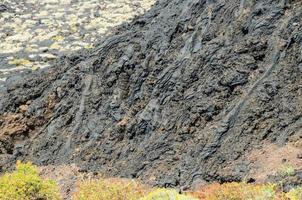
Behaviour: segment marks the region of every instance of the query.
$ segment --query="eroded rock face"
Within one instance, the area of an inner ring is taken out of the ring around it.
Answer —
[[[2,168],[8,167],[18,159],[31,160],[40,165],[76,163],[86,170],[98,170],[110,176],[135,177],[155,185],[178,186],[191,186],[201,180],[211,181],[215,180],[222,181],[239,180],[249,172],[249,162],[242,156],[265,140],[282,146],[289,141],[299,144],[302,136],[302,90],[301,86],[302,40],[302,6],[300,1],[278,1],[274,0],[240,1],[171,0],[158,2],[148,13],[135,19],[132,23],[121,26],[113,36],[107,38],[91,51],[59,60],[52,68],[19,77],[9,79],[0,95],[0,112],[2,116],[21,113],[25,119],[39,119],[43,122],[31,128],[24,140],[8,147],[7,153],[2,155]]]

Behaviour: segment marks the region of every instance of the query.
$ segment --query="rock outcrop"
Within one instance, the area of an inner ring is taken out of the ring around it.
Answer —
[[[110,176],[118,176],[130,178],[138,178],[155,185],[190,187],[201,180],[210,181],[230,181],[243,179],[249,171],[249,162],[244,155],[260,145],[264,141],[283,145],[289,142],[302,148],[302,8],[301,0],[255,0],[251,1],[239,0],[161,0],[147,13],[135,19],[131,23],[120,26],[116,32],[99,43],[95,49],[68,57],[63,57],[51,68],[24,75],[15,76],[8,79],[0,94],[0,121],[1,165],[4,170],[9,167],[18,159],[31,160],[40,165],[77,163],[84,170],[100,171]]]

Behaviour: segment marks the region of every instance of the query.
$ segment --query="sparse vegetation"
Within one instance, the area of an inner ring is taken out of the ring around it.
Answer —
[[[215,183],[217,184],[212,184],[204,187],[197,191],[192,192],[191,194],[201,200],[302,200],[302,187],[296,188],[291,190],[290,192],[286,193],[281,192],[278,187],[274,184],[258,184],[236,183],[231,183],[219,184]]]
[[[0,200],[57,200],[61,199],[60,194],[55,182],[50,180],[44,180],[40,177],[38,173],[38,169],[30,163],[25,163],[17,162],[16,170],[11,173],[7,173],[0,177]]]
[[[153,191],[150,193],[145,197],[140,200],[197,200],[197,199],[192,197],[180,194],[175,190],[169,189],[158,189],[154,191]]]
[[[223,184],[214,184],[207,186],[203,188],[199,191],[194,194],[197,195],[199,199],[208,200],[274,200],[276,197],[276,185],[270,185],[272,184],[264,185],[255,185],[243,183],[227,183]]]
[[[32,62],[26,59],[14,59],[8,62],[8,63],[12,65],[21,66],[28,66],[26,67],[32,66]]]
[[[295,172],[295,168],[291,165],[285,165],[281,167],[277,173],[283,176],[290,176],[294,174]]]
[[[298,188],[291,189],[285,196],[289,199],[292,200],[302,200],[302,187],[298,187]]]
[[[114,179],[101,179],[97,180],[89,180],[81,182],[78,185],[77,191],[74,195],[74,200],[137,200],[141,198],[146,195],[150,191],[147,187],[132,180]]]
[[[179,194],[178,190],[158,188],[152,188],[133,180],[113,178],[103,178],[99,179],[81,180],[77,185],[76,192],[72,194],[73,200],[302,200],[302,187],[294,188],[287,193],[281,192],[277,184],[250,184],[242,182],[243,183],[229,183],[221,184],[215,183],[202,187],[196,191]],[[17,162],[16,170],[11,173],[7,173],[0,177],[0,200],[61,200],[59,189],[54,181],[50,180],[43,180],[38,173],[38,168],[30,163],[25,163]]]

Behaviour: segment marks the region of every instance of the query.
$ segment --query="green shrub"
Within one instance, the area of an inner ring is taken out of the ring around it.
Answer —
[[[13,173],[7,173],[0,177],[0,200],[60,200],[60,194],[55,182],[50,180],[44,180],[39,176],[37,168],[30,163],[25,163],[17,162],[16,169]]]
[[[140,200],[196,200],[195,198],[184,195],[179,194],[177,191],[170,189],[158,189],[150,193],[145,197]]]
[[[295,174],[295,168],[291,165],[284,165],[278,170],[277,174],[284,176],[290,176],[294,174]]]
[[[132,180],[119,179],[115,178],[110,179],[89,180],[78,183],[77,191],[74,195],[74,200],[137,200],[144,196],[149,192],[148,188],[141,184]]]

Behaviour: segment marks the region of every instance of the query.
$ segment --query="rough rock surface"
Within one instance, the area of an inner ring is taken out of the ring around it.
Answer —
[[[52,68],[10,78],[0,93],[0,113],[1,165],[4,170],[9,167],[18,159],[31,160],[40,165],[77,163],[83,170],[98,170],[108,175],[142,179],[146,182],[157,185],[188,187],[200,181],[229,181],[242,179],[250,170],[249,161],[243,156],[264,142],[274,143],[281,146],[291,142],[301,149],[302,127],[302,6],[299,0],[255,0],[251,1],[239,0],[159,0],[150,11],[128,24],[121,26],[114,35],[103,40],[95,49],[58,60]]]

